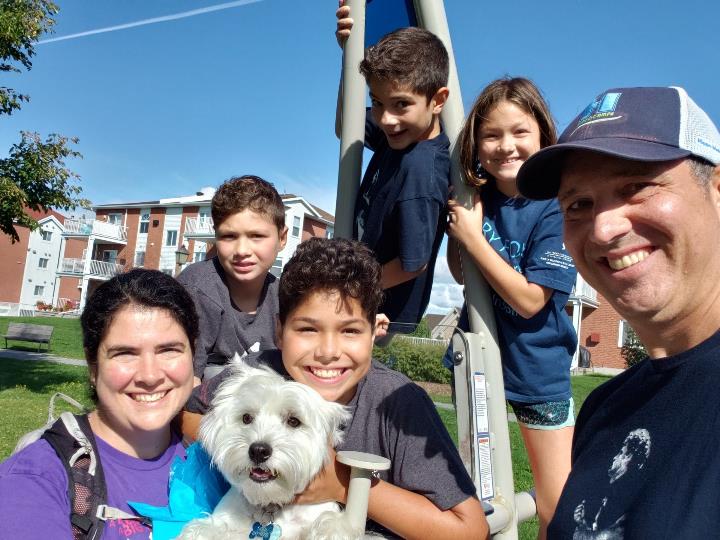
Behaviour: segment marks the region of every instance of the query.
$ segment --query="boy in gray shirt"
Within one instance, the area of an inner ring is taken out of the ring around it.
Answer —
[[[353,416],[344,428],[345,439],[338,449],[369,452],[389,458],[392,462],[390,471],[383,471],[371,486],[368,510],[368,528],[387,537],[449,539],[468,538],[479,539],[488,537],[488,528],[481,505],[475,495],[475,488],[433,404],[425,392],[406,377],[371,359],[376,327],[375,317],[381,300],[380,267],[369,248],[360,243],[347,240],[312,238],[299,246],[280,278],[277,341],[279,351],[267,351],[247,357],[247,363],[266,363],[284,375],[313,388],[326,399],[346,405]],[[350,472],[348,467],[333,459],[295,501],[301,504],[332,500],[345,504]],[[229,368],[219,376],[195,388],[182,416],[182,430],[192,437],[199,422],[199,414],[206,413],[216,387],[233,372]]]
[[[194,371],[198,381],[216,375],[233,355],[274,349],[274,325],[278,310],[277,280],[269,271],[286,242],[285,210],[281,197],[270,183],[258,177],[249,175],[230,179],[222,184],[212,199],[212,213],[216,238],[215,243],[216,257],[190,265],[177,277],[194,299],[200,322],[200,331],[194,359]]]

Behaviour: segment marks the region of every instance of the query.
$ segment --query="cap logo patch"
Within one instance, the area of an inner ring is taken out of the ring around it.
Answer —
[[[606,93],[595,100],[584,110],[573,133],[582,126],[594,123],[618,119],[623,116],[615,116],[615,112],[622,93]]]

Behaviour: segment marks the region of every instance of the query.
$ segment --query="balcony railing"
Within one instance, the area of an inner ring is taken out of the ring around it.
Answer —
[[[86,275],[108,279],[124,271],[124,266],[119,264],[96,260],[90,260],[67,258],[63,258],[60,263],[59,273],[64,274],[78,275],[79,276]]]
[[[66,219],[64,223],[65,230],[64,234],[68,236],[86,236],[95,235],[106,239],[119,241],[123,243],[127,241],[127,227],[118,224],[96,220],[88,220]]]
[[[209,217],[188,217],[186,220],[184,236],[188,238],[195,238],[199,239],[203,238],[210,239],[214,239],[215,235],[212,219]]]
[[[580,274],[578,274],[572,296],[579,298],[579,299],[589,301],[593,303],[597,303],[597,291],[592,287],[584,280]]]

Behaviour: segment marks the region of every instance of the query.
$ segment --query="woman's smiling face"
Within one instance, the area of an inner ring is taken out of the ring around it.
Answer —
[[[129,304],[118,310],[114,315],[100,344],[97,354],[97,366],[90,376],[98,394],[98,413],[94,418],[93,428],[100,437],[119,450],[132,454],[127,443],[149,435],[154,436],[159,435],[169,440],[170,422],[181,409],[189,397],[193,387],[193,356],[188,338],[183,328],[167,310]]]

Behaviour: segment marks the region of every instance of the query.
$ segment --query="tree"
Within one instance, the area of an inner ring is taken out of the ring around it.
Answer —
[[[416,337],[429,338],[431,337],[427,320],[427,317],[423,317],[416,327],[414,331],[409,335]]]
[[[644,346],[635,332],[632,328],[628,327],[626,340],[621,349],[621,355],[625,361],[627,367],[629,368],[636,364],[641,362],[648,358],[648,354]]]
[[[82,157],[79,153],[71,148],[69,144],[77,144],[77,139],[51,133],[44,141],[39,134],[32,132],[21,132],[21,141],[12,146],[6,158],[0,159],[0,231],[10,236],[13,242],[19,239],[15,226],[23,226],[32,229],[37,227],[37,221],[26,214],[24,210],[47,211],[50,207],[68,210],[79,206],[88,207],[90,202],[80,197],[81,189],[74,181],[80,177],[65,167],[65,158]],[[51,0],[0,0],[0,72],[22,73],[21,66],[30,71],[32,64],[31,59],[35,53],[34,46],[42,34],[52,31],[55,22],[53,17],[59,9]],[[0,86],[0,115],[10,115],[28,101],[29,97],[11,88]]]

